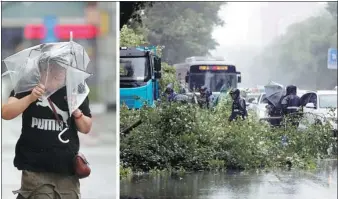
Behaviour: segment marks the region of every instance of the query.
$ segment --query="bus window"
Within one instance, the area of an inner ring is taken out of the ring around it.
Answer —
[[[217,74],[209,72],[205,72],[207,73],[201,73],[195,74],[197,73],[191,73],[190,76],[190,81],[189,88],[192,90],[198,88],[202,87],[200,86],[205,86],[213,92],[220,92],[221,88],[226,88],[226,90],[228,90],[237,86],[236,78],[237,78],[236,74],[218,73]]]
[[[149,75],[149,69],[147,66],[148,61],[147,63],[146,57],[139,57],[135,58],[120,58],[120,80],[138,80],[142,81],[146,79]]]

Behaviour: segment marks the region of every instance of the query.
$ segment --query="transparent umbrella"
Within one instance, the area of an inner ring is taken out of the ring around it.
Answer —
[[[89,89],[85,81],[89,77],[92,75],[85,71],[90,61],[89,57],[83,47],[75,42],[72,41],[72,32],[71,35],[71,40],[68,42],[48,43],[42,44],[29,48],[23,50],[3,60],[8,70],[3,75],[9,75],[16,94],[31,91],[36,86],[41,83],[45,86],[46,90],[40,101],[46,102],[49,97],[58,90],[66,86],[68,106],[70,115],[81,105],[89,93]],[[67,143],[69,141],[63,141],[60,136],[69,128],[67,127],[58,135],[61,142]]]

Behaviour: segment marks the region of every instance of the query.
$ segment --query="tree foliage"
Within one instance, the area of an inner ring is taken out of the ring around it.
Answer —
[[[212,31],[214,26],[223,24],[223,21],[218,16],[218,12],[223,2],[156,2],[150,7],[146,7],[144,10],[144,14],[142,20],[145,33],[149,42],[155,45],[164,45],[165,47],[163,51],[163,59],[169,63],[172,62],[176,63],[182,61],[189,56],[203,55],[208,54],[208,51],[214,49],[218,44],[212,37]]]
[[[162,78],[160,80],[160,88],[161,88],[163,92],[164,90],[168,84],[172,83],[174,86],[174,90],[178,91],[180,86],[180,85],[176,77],[176,71],[174,67],[164,62],[162,62]]]
[[[146,43],[144,36],[136,33],[133,29],[128,28],[127,25],[124,25],[120,31],[120,46],[124,46],[129,47],[141,45],[145,43]]]
[[[124,25],[129,25],[127,24],[131,21],[130,20],[136,21],[140,23],[142,22],[139,11],[143,9],[144,7],[153,5],[152,4],[152,2],[148,2],[140,1],[142,2],[132,1],[124,1],[120,2],[120,28],[121,30]]]
[[[326,8],[329,13],[337,20],[337,2],[328,2]]]
[[[318,16],[311,17],[301,22],[293,24],[289,27],[286,33],[280,37],[264,50],[262,54],[253,61],[254,66],[251,69],[256,75],[258,70],[267,70],[271,73],[266,77],[266,81],[273,80],[286,84],[295,84],[300,87],[307,89],[332,89],[337,83],[337,72],[334,70],[327,69],[327,58],[328,48],[337,48],[337,17],[337,10],[334,10],[334,3],[332,4],[328,4],[327,9],[332,16],[327,13],[324,13]]]
[[[268,125],[257,122],[253,114],[246,120],[229,123],[227,119],[230,113],[228,105],[221,106],[215,111],[206,110],[190,104],[170,103],[163,102],[156,108],[145,108],[139,111],[129,110],[125,107],[120,108],[120,128],[123,129],[138,119],[142,119],[143,123],[128,134],[120,136],[120,153],[121,167],[130,168],[134,171],[149,171],[155,169],[194,170],[219,169],[229,168],[234,169],[271,168],[284,166],[287,161],[291,161],[295,168],[313,168],[318,157],[324,158],[327,154],[327,149],[332,145],[336,146],[335,140],[331,137],[332,133],[329,124],[321,126],[309,125],[305,131],[299,131],[288,125],[288,128],[271,129]],[[288,137],[287,145],[282,144],[282,136]]]

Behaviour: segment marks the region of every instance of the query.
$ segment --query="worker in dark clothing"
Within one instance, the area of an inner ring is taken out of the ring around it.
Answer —
[[[281,105],[280,103],[275,106],[274,104],[269,101],[268,100],[268,105],[265,107],[267,108],[269,117],[273,117],[269,120],[270,125],[274,127],[279,127],[281,125],[282,119],[282,114]]]
[[[164,92],[164,94],[169,102],[174,101],[176,95],[178,95],[174,92],[174,88],[173,87],[175,86],[171,83],[169,84],[168,84]]]
[[[236,88],[230,91],[230,94],[233,100],[232,107],[232,112],[230,116],[229,121],[237,120],[235,119],[240,116],[243,120],[248,116],[246,108],[246,103],[244,99],[240,97],[240,90]]]
[[[206,86],[202,86],[199,90],[200,91],[200,95],[198,99],[198,103],[201,108],[210,108],[210,105],[212,101],[212,92],[209,91]]]
[[[297,95],[297,87],[293,85],[289,85],[286,89],[286,95],[282,100],[281,104],[282,108],[282,112],[286,119],[291,122],[291,125],[298,127],[299,123],[299,119],[300,115],[299,113],[299,109],[301,105],[301,101],[299,97]]]

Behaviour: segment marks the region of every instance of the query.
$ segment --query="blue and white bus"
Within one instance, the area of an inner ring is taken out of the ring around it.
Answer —
[[[184,63],[175,64],[174,66],[176,70],[176,77],[180,82],[181,86],[187,90],[187,92],[193,92],[194,90],[198,90],[201,86],[205,86],[216,96],[220,93],[220,89],[224,86],[229,89],[232,88],[238,88],[238,85],[241,81],[241,73],[236,70],[236,66],[229,63],[222,58],[204,57],[188,57]]]

